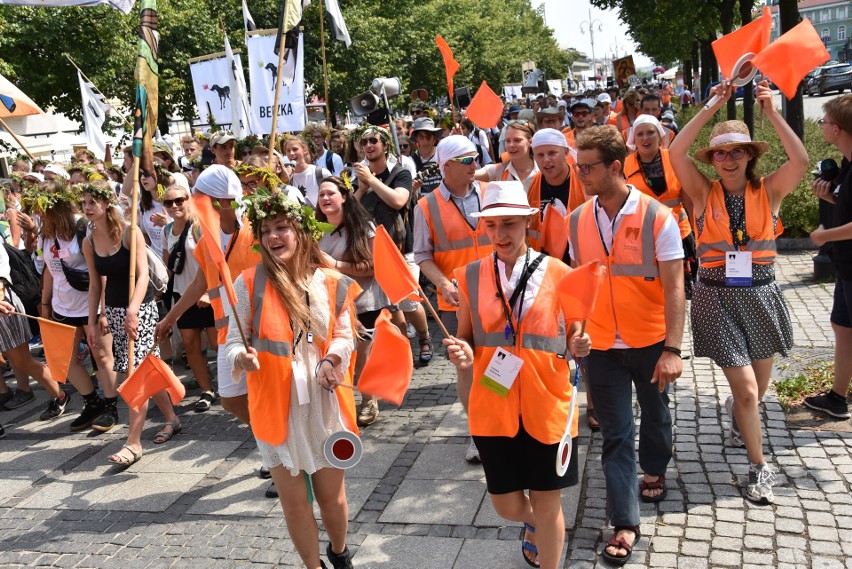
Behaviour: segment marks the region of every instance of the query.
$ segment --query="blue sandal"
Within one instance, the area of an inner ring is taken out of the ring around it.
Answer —
[[[520,537],[521,541],[522,555],[525,562],[532,567],[539,568],[540,564],[536,561],[532,561],[527,555],[527,552],[531,553],[534,557],[538,555],[538,551],[537,547],[529,542],[525,537],[527,532],[535,534],[535,528],[525,522],[521,532]]]

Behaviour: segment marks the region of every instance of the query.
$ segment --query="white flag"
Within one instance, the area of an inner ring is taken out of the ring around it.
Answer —
[[[93,6],[103,4],[107,4],[125,14],[129,14],[136,0],[0,0],[0,4],[20,6],[51,7],[84,6]]]
[[[335,39],[343,42],[347,48],[350,47],[352,42],[341,11],[338,0],[326,0],[326,9],[331,19],[331,23]]]
[[[257,120],[255,134],[270,134],[271,128],[275,88],[279,75],[277,66],[278,58],[274,51],[277,29],[249,33],[247,44],[252,109]],[[297,49],[288,51],[282,74],[293,78],[292,83],[284,82],[281,88],[278,110],[277,129],[280,132],[298,132],[303,130],[305,125],[304,74],[303,43],[302,33],[300,34]]]
[[[231,124],[233,119],[231,106],[232,96],[229,78],[233,74],[225,56],[221,54],[190,59],[190,68],[198,111],[198,115],[203,123],[207,123],[210,116],[217,125]],[[238,69],[243,69],[239,52],[233,55]],[[238,100],[235,94],[232,100],[237,104]]]
[[[248,9],[246,0],[242,0],[242,10],[243,14],[245,31],[247,32],[256,30],[256,25]]]
[[[108,140],[102,129],[105,121],[107,112],[110,108],[101,95],[96,92],[93,85],[85,80],[78,69],[78,77],[82,96],[83,114],[83,120],[87,137],[87,147],[99,157],[104,157]]]
[[[254,131],[250,119],[251,115],[244,78],[242,66],[238,66],[230,45],[227,35],[225,35],[225,57],[229,71],[228,76],[231,97],[231,129],[237,138],[244,138]]]

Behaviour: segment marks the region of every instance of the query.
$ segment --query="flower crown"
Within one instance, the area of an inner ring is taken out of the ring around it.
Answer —
[[[38,211],[43,213],[61,203],[78,203],[78,196],[70,190],[65,188],[55,191],[45,191],[35,186],[25,188],[21,195],[21,201],[23,205],[33,211]]]
[[[263,186],[271,191],[277,190],[278,187],[283,184],[282,180],[268,167],[257,167],[246,165],[239,165],[234,170],[238,176],[257,176],[261,179],[261,183]]]
[[[105,201],[111,204],[116,203],[117,198],[114,190],[107,183],[99,183],[87,182],[89,183],[76,184],[71,187],[71,191],[75,193],[78,199],[82,198],[82,194],[88,194],[99,201]]]
[[[283,214],[292,221],[299,224],[316,242],[325,234],[334,230],[336,226],[316,220],[314,208],[299,203],[290,199],[284,192],[270,192],[265,188],[259,188],[255,193],[242,197],[245,208],[245,212],[252,226],[253,231],[257,236],[260,231],[260,225],[264,219],[270,219]]]
[[[69,175],[74,172],[77,171],[81,172],[89,182],[106,179],[105,177],[93,167],[91,165],[81,164],[75,164],[67,170]]]

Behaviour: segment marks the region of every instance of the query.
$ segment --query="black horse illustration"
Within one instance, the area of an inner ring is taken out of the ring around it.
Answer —
[[[218,95],[220,103],[220,110],[224,110],[225,104],[226,99],[230,100],[230,90],[229,86],[219,86],[214,84],[210,88],[211,91],[215,91]]]
[[[270,62],[266,65],[265,69],[269,70],[272,75],[272,89],[274,92],[277,82],[277,78],[278,70],[276,65]]]

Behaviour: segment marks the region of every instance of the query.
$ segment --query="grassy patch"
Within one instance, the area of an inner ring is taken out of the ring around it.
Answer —
[[[783,408],[787,411],[794,407],[803,403],[804,398],[821,393],[831,388],[834,376],[834,361],[815,360],[804,367],[801,371],[783,379],[774,381],[774,389]]]

